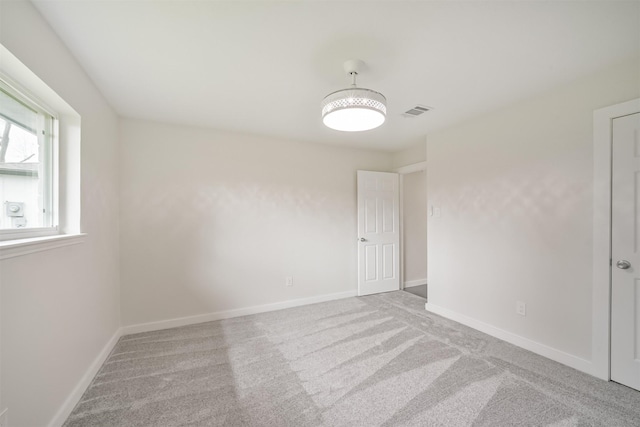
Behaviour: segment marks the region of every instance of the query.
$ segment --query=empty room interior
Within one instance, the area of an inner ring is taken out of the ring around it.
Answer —
[[[81,426],[467,426],[640,426],[640,30],[640,1],[136,1],[0,0],[0,427]]]

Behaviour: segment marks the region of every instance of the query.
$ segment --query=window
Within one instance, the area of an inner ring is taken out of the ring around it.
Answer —
[[[81,232],[81,130],[82,119],[79,113],[58,94],[0,43],[0,139],[0,260],[84,242],[86,234]]]
[[[57,121],[52,114],[23,94],[18,92],[0,79],[0,203],[0,240],[14,239],[18,236],[23,237],[45,236],[57,233],[56,203],[57,197],[55,184],[56,178],[56,166],[54,162],[56,151],[56,142],[54,138]]]

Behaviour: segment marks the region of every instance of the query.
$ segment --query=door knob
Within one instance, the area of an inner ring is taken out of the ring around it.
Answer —
[[[617,260],[616,266],[621,269],[629,269],[631,266],[630,262],[626,260],[619,260],[618,262]]]
[[[363,242],[368,241],[364,238],[363,237],[359,238],[360,243],[361,242]]]

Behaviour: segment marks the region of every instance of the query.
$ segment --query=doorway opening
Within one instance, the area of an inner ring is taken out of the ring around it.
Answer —
[[[427,283],[427,228],[426,161],[397,169],[400,177],[401,235],[401,264],[402,290],[421,297],[427,299],[428,290]]]

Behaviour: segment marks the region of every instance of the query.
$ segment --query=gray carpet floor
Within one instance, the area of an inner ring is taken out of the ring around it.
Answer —
[[[402,291],[357,298],[352,298],[256,315],[122,337],[64,426],[484,426],[640,426],[640,392],[609,382],[602,381],[425,311],[423,298]]]

